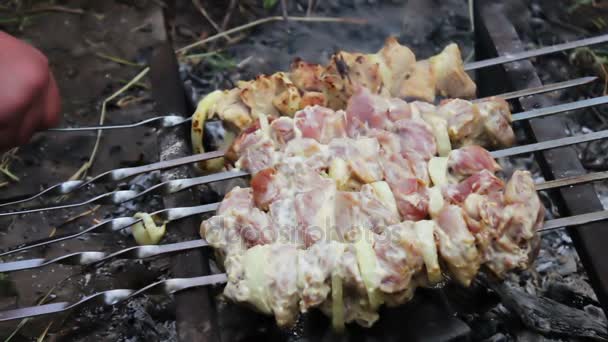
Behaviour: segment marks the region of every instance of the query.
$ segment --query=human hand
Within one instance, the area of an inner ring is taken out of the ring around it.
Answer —
[[[0,152],[13,147],[27,143],[35,132],[55,126],[59,122],[60,98],[56,82],[49,68],[47,58],[37,49],[5,33],[0,31]]]

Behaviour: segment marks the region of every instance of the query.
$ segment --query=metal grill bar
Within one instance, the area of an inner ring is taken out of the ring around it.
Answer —
[[[466,71],[468,71],[498,65],[530,58],[577,48],[599,44],[608,42],[608,35],[604,35],[555,45],[532,50],[515,53],[507,53],[501,56],[480,61],[468,63],[464,67]]]

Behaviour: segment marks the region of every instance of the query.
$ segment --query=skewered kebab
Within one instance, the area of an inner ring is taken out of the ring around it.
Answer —
[[[341,51],[333,55],[326,66],[309,63],[299,60],[293,62],[290,73],[278,72],[270,76],[260,75],[255,80],[238,82],[237,87],[229,90],[212,92],[201,100],[193,117],[192,128],[192,141],[195,154],[204,152],[202,143],[204,123],[208,119],[216,117],[233,126],[239,131],[245,129],[261,114],[272,116],[292,116],[297,111],[312,105],[321,105],[335,110],[344,109],[348,100],[359,87],[364,87],[374,94],[390,98],[417,99],[434,103],[436,95],[455,98],[474,98],[477,87],[464,70],[460,51],[456,44],[450,44],[441,53],[426,60],[417,61],[412,51],[405,46],[399,44],[395,38],[389,37],[382,48],[375,54],[352,53]]]
[[[250,304],[262,312],[274,315],[279,325],[291,325],[300,313],[317,306],[331,317],[338,330],[348,321],[370,326],[378,318],[377,309],[381,304],[398,305],[410,299],[416,287],[441,281],[441,265],[445,265],[451,277],[467,286],[483,264],[499,277],[511,269],[527,266],[539,244],[536,229],[542,226],[543,210],[528,172],[516,172],[507,185],[494,175],[500,168],[487,151],[474,144],[449,152],[446,157],[436,157],[439,138],[449,134],[464,140],[482,136],[466,126],[474,120],[458,120],[452,131],[444,124],[445,134],[439,135],[420,117],[437,114],[424,104],[414,110],[405,102],[392,106],[392,110],[370,110],[375,100],[385,100],[360,87],[350,100],[346,112],[315,106],[299,111],[293,118],[283,117],[269,120],[264,114],[235,141],[227,156],[240,168],[252,173],[251,188],[235,188],[225,198],[214,217],[202,223],[201,234],[218,252],[229,276],[224,294],[233,300]]]
[[[225,197],[216,215],[202,224],[201,235],[219,251],[228,275],[228,283],[223,294],[233,300],[250,304],[262,312],[275,315],[278,325],[291,325],[300,311],[305,312],[313,307],[318,307],[331,317],[336,328],[353,321],[368,327],[378,318],[377,309],[381,304],[398,305],[410,299],[416,287],[434,284],[442,279],[441,270],[446,269],[450,276],[467,286],[483,264],[499,277],[509,270],[528,265],[538,245],[537,229],[542,226],[543,208],[536,194],[530,175],[526,172],[516,172],[506,186],[491,171],[484,169],[457,183],[433,187],[427,208],[426,220],[407,220],[399,209],[397,189],[382,180],[362,185],[359,191],[339,191],[336,180],[326,177],[298,162],[291,166],[287,162],[259,172],[252,178],[252,188],[235,188]],[[290,179],[279,184],[270,184],[278,179]],[[271,170],[272,179],[268,179],[266,170]]]

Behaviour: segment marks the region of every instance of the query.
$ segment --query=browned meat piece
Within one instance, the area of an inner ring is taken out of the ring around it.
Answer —
[[[503,99],[493,97],[476,103],[482,120],[484,124],[485,134],[485,139],[488,141],[486,146],[503,147],[512,146],[515,142],[515,135],[511,126],[511,114],[509,104]]]
[[[474,98],[476,94],[476,85],[464,70],[463,62],[460,51],[457,45],[452,43],[445,47],[441,53],[430,58],[431,70],[436,82],[436,89],[439,94],[445,97],[462,98]]]
[[[395,95],[409,101],[412,100],[418,100],[433,103],[436,97],[436,79],[431,68],[431,63],[427,60],[422,60],[417,62],[416,62],[410,74],[406,76],[399,90]]]

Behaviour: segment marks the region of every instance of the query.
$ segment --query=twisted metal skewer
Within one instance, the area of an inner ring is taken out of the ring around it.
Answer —
[[[0,253],[0,257],[31,249],[40,247],[75,238],[91,232],[99,230],[103,228],[108,228],[113,231],[117,231],[125,229],[143,220],[130,217],[120,217],[107,220],[92,226],[82,231],[72,234],[67,234],[62,236],[35,241],[4,252]],[[184,207],[164,209],[151,213],[151,215],[159,217],[162,221],[169,222],[194,215],[215,212],[219,206],[219,202],[191,207]]]
[[[185,118],[179,115],[168,115],[164,116],[160,116],[147,119],[137,122],[129,124],[113,125],[90,126],[84,127],[69,127],[53,128],[46,130],[52,132],[68,132],[91,131],[115,129],[124,129],[133,128],[141,126],[153,124],[155,128],[169,128],[183,124],[191,121],[192,117]]]
[[[168,195],[191,188],[195,186],[206,184],[218,181],[242,177],[249,175],[249,172],[231,170],[224,172],[198,177],[166,181],[162,183],[153,186],[140,192],[131,190],[123,190],[106,193],[82,202],[61,205],[50,207],[37,208],[11,212],[0,213],[0,217],[34,213],[36,212],[57,210],[71,208],[91,204],[112,204],[116,205],[137,199],[146,195],[153,194]]]
[[[43,241],[39,241],[0,254],[0,257],[29,249],[39,247],[74,238],[103,227],[107,225],[111,225],[112,230],[122,230],[142,220],[127,217],[123,217],[105,221],[76,234],[68,235],[52,239],[46,239]],[[607,179],[608,177],[608,171],[604,171],[554,180],[542,182],[535,185],[537,191],[548,190]],[[160,216],[161,219],[168,222],[194,215],[213,212],[219,207],[220,203],[213,203],[199,206],[165,209],[152,213],[152,215]],[[20,269],[25,269],[25,265],[30,265],[24,262],[24,264],[13,264],[16,266],[10,266],[10,262],[4,264],[0,263],[0,272],[12,271]],[[32,259],[32,265],[37,265],[33,267],[43,266],[52,263],[45,259]],[[545,222],[545,227],[540,231],[551,230],[555,220]],[[58,262],[63,260],[56,260]]]
[[[224,151],[215,151],[206,153],[189,156],[168,161],[158,162],[150,164],[134,167],[116,169],[104,172],[86,181],[68,181],[56,184],[34,195],[24,199],[0,204],[0,207],[18,204],[33,200],[40,197],[45,194],[50,195],[63,195],[68,194],[89,184],[104,182],[114,182],[121,181],[127,178],[141,174],[164,169],[167,169],[179,166],[222,157],[224,156]]]
[[[221,284],[227,282],[227,278],[226,274],[217,274],[190,278],[176,278],[163,280],[155,282],[138,290],[128,289],[118,289],[99,292],[85,297],[74,303],[64,302],[21,308],[5,311],[0,311],[0,322],[62,312],[78,307],[85,304],[96,304],[96,306],[110,306],[127,301],[134,297],[144,293],[153,294],[171,294],[188,288]],[[600,221],[608,219],[608,210],[603,211],[579,215],[547,221],[540,231],[545,232],[569,226],[576,226],[588,223]]]
[[[161,280],[144,287],[138,290],[130,289],[118,289],[99,292],[85,297],[74,303],[65,302],[55,303],[23,308],[0,312],[0,322],[5,321],[62,312],[67,311],[86,304],[94,304],[97,306],[112,306],[129,300],[134,297],[145,293],[150,294],[163,294],[170,295],[176,292],[190,288],[196,287],[213,285],[226,283],[227,279],[226,274],[215,274],[213,275],[203,276],[191,278],[177,278]]]
[[[142,259],[170,253],[203,247],[208,245],[206,241],[201,239],[161,245],[150,245],[129,247],[112,253],[93,251],[76,252],[64,255],[54,258],[39,258],[0,263],[0,272],[9,272],[37,268],[57,263],[58,264],[88,266],[95,264],[99,264],[109,260],[118,258],[123,259]]]

